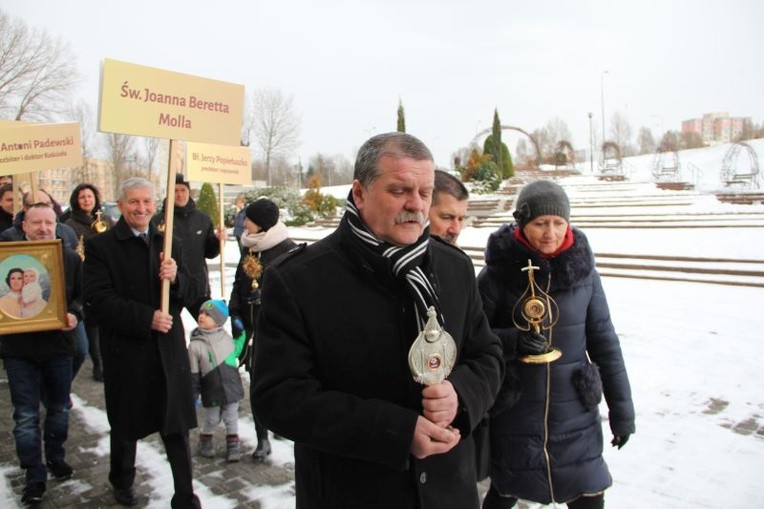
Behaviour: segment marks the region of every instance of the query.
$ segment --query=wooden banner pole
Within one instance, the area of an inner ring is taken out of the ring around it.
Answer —
[[[220,239],[220,269],[221,291],[221,298],[226,301],[225,280],[225,236]],[[219,183],[218,195],[219,197],[219,229],[225,229],[224,220],[224,213],[223,206],[224,202],[223,195],[223,183]]]
[[[175,179],[176,169],[181,161],[180,154],[177,154],[179,142],[176,140],[170,140],[167,179],[167,187],[164,211],[164,223],[165,227],[164,231],[163,256],[172,257],[172,240],[174,213],[174,199]],[[169,314],[170,280],[162,280],[161,293],[161,311]]]

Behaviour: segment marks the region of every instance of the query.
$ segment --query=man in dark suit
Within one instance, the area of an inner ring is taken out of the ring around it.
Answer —
[[[197,425],[191,390],[191,378],[183,326],[179,316],[182,307],[198,298],[197,286],[183,263],[177,238],[173,242],[172,256],[162,258],[163,236],[150,221],[155,209],[155,190],[150,181],[140,178],[132,178],[122,183],[118,203],[122,216],[113,229],[86,241],[83,291],[88,314],[98,320],[103,360],[106,407],[111,430],[110,480],[116,501],[129,507],[138,503],[133,488],[135,474],[136,441],[158,431],[164,443],[173,475],[175,491],[172,501],[172,508],[200,507],[200,502],[193,492],[191,457],[187,432]],[[169,314],[160,310],[160,295],[162,280],[171,281]]]

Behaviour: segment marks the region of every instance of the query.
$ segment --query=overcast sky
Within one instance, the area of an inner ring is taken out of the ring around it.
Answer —
[[[642,125],[659,132],[680,128],[681,121],[713,111],[727,111],[733,116],[750,116],[756,124],[764,121],[764,2],[752,0],[707,1],[555,1],[523,2],[475,0],[273,1],[186,0],[111,2],[98,1],[4,0],[1,10],[70,43],[84,79],[78,94],[96,110],[101,60],[109,58],[245,85],[248,92],[259,87],[275,88],[292,97],[302,122],[302,143],[296,155],[304,164],[315,153],[353,155],[368,136],[396,129],[397,100],[403,100],[408,132],[421,138],[432,150],[439,166],[451,166],[451,153],[468,144],[479,130],[489,127],[496,107],[503,123],[532,131],[557,116],[567,122],[575,149],[589,147],[589,111],[597,138],[602,130],[602,97],[607,121],[616,110],[628,116],[634,135]],[[514,152],[515,138],[504,139]]]

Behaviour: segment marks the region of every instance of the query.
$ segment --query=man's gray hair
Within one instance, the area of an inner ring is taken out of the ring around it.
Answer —
[[[141,177],[132,177],[122,182],[119,187],[119,201],[125,200],[127,192],[133,189],[140,188],[149,188],[151,191],[154,198],[156,197],[155,187],[153,183],[149,180],[145,178]]]
[[[468,191],[461,181],[460,181],[454,176],[442,170],[435,170],[434,189],[432,202],[434,206],[436,204],[440,194],[443,193],[453,196],[458,201],[468,200],[469,196]]]
[[[397,132],[391,132],[374,136],[365,142],[359,150],[355,161],[354,176],[364,187],[368,186],[373,180],[379,176],[378,162],[382,157],[386,156],[398,159],[403,158],[410,158],[418,161],[427,160],[434,162],[432,154],[425,144],[417,138],[409,134]]]

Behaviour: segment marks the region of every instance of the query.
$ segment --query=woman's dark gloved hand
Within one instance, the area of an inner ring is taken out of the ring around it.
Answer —
[[[517,353],[520,355],[536,355],[546,353],[548,350],[548,341],[543,335],[534,331],[518,331],[517,344]]]
[[[611,441],[611,445],[615,447],[619,450],[627,443],[631,435],[627,434],[625,435],[615,435]]]

